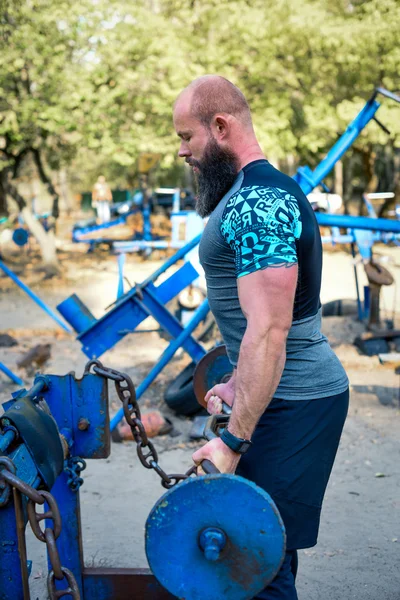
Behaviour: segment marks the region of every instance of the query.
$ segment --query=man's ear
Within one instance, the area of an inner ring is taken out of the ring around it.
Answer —
[[[216,138],[221,141],[226,139],[229,135],[230,125],[229,119],[224,115],[218,114],[213,117],[212,128],[213,132]]]

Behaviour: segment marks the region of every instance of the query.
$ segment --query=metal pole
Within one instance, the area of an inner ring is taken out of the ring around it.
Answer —
[[[124,293],[124,279],[123,281],[124,276],[123,271],[126,257],[125,253],[122,253],[118,255],[118,267],[119,275],[118,282],[117,299],[119,299]]]
[[[19,385],[24,385],[24,381],[20,378],[15,374],[7,367],[2,363],[0,361],[0,371],[2,371],[15,383]]]
[[[0,435],[0,453],[4,453],[7,449],[9,445],[13,442],[16,436],[15,431],[11,430],[9,430],[4,434]]]
[[[162,354],[159,360],[144,380],[136,389],[136,398],[139,399],[144,392],[150,385],[170,360],[178,349],[205,317],[209,310],[208,300],[206,298],[195,312],[192,318],[177,338],[173,340]],[[112,419],[110,425],[110,430],[113,431],[123,417],[123,409],[121,408]]]
[[[185,245],[181,248],[171,257],[157,270],[145,280],[140,284],[142,288],[149,283],[154,281],[169,268],[181,259],[194,247],[199,244],[202,235],[198,235]]]
[[[54,320],[63,328],[66,332],[71,333],[72,329],[61,320],[35,293],[25,284],[0,260],[0,268],[35,302]]]
[[[392,232],[400,235],[400,222],[398,221],[380,218],[360,217],[315,212],[315,214],[318,224],[331,227],[334,226],[343,228],[360,229],[383,232]]]

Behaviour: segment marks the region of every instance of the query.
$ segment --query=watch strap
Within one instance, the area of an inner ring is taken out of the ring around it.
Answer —
[[[242,454],[246,453],[252,445],[251,441],[246,439],[237,437],[230,432],[226,426],[221,435],[221,440],[233,451],[237,453]]]

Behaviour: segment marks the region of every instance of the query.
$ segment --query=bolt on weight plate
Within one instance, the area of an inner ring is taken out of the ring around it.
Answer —
[[[193,385],[196,398],[199,404],[207,409],[207,404],[204,399],[207,392],[215,385],[224,381],[232,373],[233,369],[226,352],[226,345],[221,345],[214,348],[201,358],[196,367],[193,378]]]
[[[146,523],[145,542],[146,555],[151,569],[158,581],[177,598],[188,600],[215,600],[221,598],[232,600],[250,600],[274,578],[279,569],[285,554],[286,537],[283,523],[277,508],[268,494],[253,483],[235,475],[218,474],[202,476],[185,480],[162,496],[150,513]]]

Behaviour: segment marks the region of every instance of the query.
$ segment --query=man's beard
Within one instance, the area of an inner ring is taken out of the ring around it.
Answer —
[[[196,201],[196,210],[201,217],[205,217],[211,214],[223,197],[232,186],[237,176],[239,169],[239,162],[237,156],[231,151],[226,149],[222,149],[212,137],[205,148],[203,157],[201,161],[190,160],[190,164],[198,168],[200,172],[197,174],[198,194]]]

